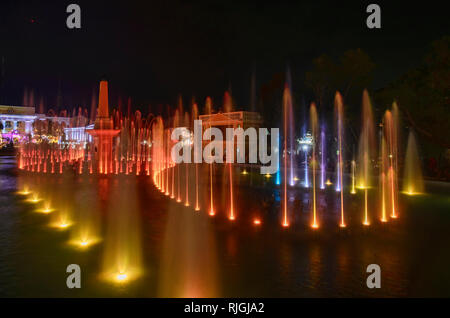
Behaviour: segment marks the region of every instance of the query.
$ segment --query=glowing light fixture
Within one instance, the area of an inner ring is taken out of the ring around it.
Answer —
[[[120,273],[116,276],[116,280],[119,282],[123,282],[126,281],[128,277],[126,273]]]
[[[27,201],[33,203],[37,203],[41,201],[41,199],[35,195],[36,196],[34,196],[30,199]]]

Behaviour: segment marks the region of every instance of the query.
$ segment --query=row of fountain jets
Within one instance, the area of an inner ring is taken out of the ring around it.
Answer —
[[[199,114],[197,103],[193,103],[191,113],[184,112],[181,99],[172,119],[165,122],[161,116],[148,115],[145,119],[138,110],[133,117],[124,117],[120,111],[114,110],[111,117],[114,130],[120,130],[118,138],[106,140],[112,144],[104,152],[99,152],[91,142],[86,145],[81,143],[63,147],[56,143],[22,143],[17,160],[19,168],[25,171],[38,173],[61,174],[68,169],[79,174],[127,174],[152,176],[154,185],[165,194],[178,202],[182,202],[180,187],[181,166],[174,163],[170,155],[170,149],[174,142],[170,137],[170,127],[190,126]],[[349,184],[350,194],[355,194],[357,188],[364,190],[364,203],[362,224],[369,226],[376,215],[369,214],[368,190],[374,186],[373,167],[377,164],[379,173],[378,182],[380,201],[379,219],[383,222],[397,218],[399,214],[398,204],[399,138],[399,111],[395,102],[384,114],[379,136],[379,160],[374,160],[377,155],[376,135],[371,103],[368,93],[364,90],[362,101],[362,124],[357,156],[351,160]],[[296,179],[296,167],[293,148],[294,131],[291,88],[286,84],[283,94],[283,124],[282,165],[276,175],[275,182],[282,192],[281,207],[281,223],[283,227],[289,227],[293,212],[288,199],[289,186],[294,186]],[[311,226],[314,230],[320,227],[317,205],[317,189],[323,189],[332,183],[327,179],[325,129],[319,125],[316,105],[311,102],[309,126],[313,140],[310,158],[306,156],[304,185],[312,190]],[[336,153],[335,189],[339,196],[340,204],[340,217],[339,226],[343,228],[347,226],[344,199],[344,149],[345,145],[344,130],[344,104],[341,94],[337,91],[334,101],[337,146]],[[423,193],[423,184],[415,139],[411,131],[408,139],[403,178],[403,192],[410,195]],[[228,217],[231,221],[236,219],[236,208],[233,193],[233,164],[226,164],[229,178],[229,208]],[[205,208],[212,217],[216,214],[214,202],[214,183],[213,164],[209,164],[209,206]],[[199,189],[199,166],[195,163],[195,198],[194,209],[200,212]],[[189,193],[189,169],[185,165],[185,206],[190,206]],[[231,96],[226,92],[224,100],[224,111],[232,111]],[[205,113],[212,114],[212,101],[208,97],[205,104]],[[261,225],[261,220],[255,217],[254,224]]]

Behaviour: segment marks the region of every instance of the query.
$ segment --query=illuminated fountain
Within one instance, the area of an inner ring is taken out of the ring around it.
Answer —
[[[291,114],[291,110],[292,106],[291,99],[290,87],[286,84],[284,89],[283,98],[283,129],[284,133],[283,138],[283,159],[284,163],[283,167],[284,171],[283,182],[283,190],[282,213],[282,217],[283,219],[282,224],[285,228],[289,226],[288,215],[288,206],[287,187],[288,177],[287,179],[288,159],[288,150],[287,146],[288,136],[288,131],[291,126],[290,121],[289,115]],[[293,183],[293,174],[291,177]],[[292,171],[292,167],[290,170]]]
[[[308,153],[307,149],[304,149],[305,160],[304,173],[304,186],[305,188],[309,188],[309,170],[308,157]]]
[[[387,196],[386,192],[387,184],[386,172],[389,168],[387,152],[387,147],[384,135],[381,135],[380,147],[381,149],[381,160],[379,180],[379,189],[381,201],[381,222],[388,222],[387,215]]]
[[[320,189],[325,189],[326,170],[325,155],[325,130],[324,125],[322,125],[321,136],[321,161],[320,170],[321,168],[320,175],[321,176],[320,183]]]
[[[235,210],[233,192],[233,172],[232,163],[228,163],[229,179],[229,187],[230,191],[229,202],[230,208],[229,215],[229,219],[233,221],[234,219],[235,221]]]
[[[417,146],[416,139],[413,132],[411,130],[409,133],[406,154],[405,159],[405,163],[403,179],[403,193],[410,195],[415,195],[424,193],[424,186],[422,173],[420,161]]]
[[[398,218],[398,177],[398,138],[398,109],[395,101],[392,106],[392,111],[386,110],[384,118],[384,130],[385,140],[387,144],[386,148],[388,159],[388,167],[386,164],[386,169],[389,169],[385,173],[386,181],[388,184],[388,188],[390,208],[391,214],[390,213],[391,218]]]
[[[283,95],[283,110],[285,113],[285,121],[284,119],[285,131],[284,137],[289,143],[289,150],[285,146],[285,156],[289,155],[289,182],[290,186],[294,186],[295,182],[294,169],[295,171],[294,154],[294,130],[295,132],[294,122],[293,105],[291,87],[291,80],[290,71],[288,67],[286,76],[286,80],[285,87]],[[287,169],[287,165],[285,165],[285,169]]]
[[[189,197],[189,171],[190,165],[187,163],[184,164],[185,168],[185,206],[188,207],[190,206]],[[184,123],[186,127],[190,127],[189,118],[189,116],[187,112],[186,111],[185,116]],[[189,146],[191,146],[190,141],[190,134],[185,137],[185,142],[189,143]]]
[[[213,177],[214,163],[210,163],[209,166],[209,186],[210,194],[209,215],[214,217],[215,213],[214,205],[213,188]],[[212,101],[210,97],[207,97],[205,103],[205,110],[206,114],[211,114],[212,112]],[[211,128],[211,127],[212,126],[208,127]]]
[[[312,135],[312,157],[311,161],[312,165],[312,173],[313,185],[312,183],[313,200],[312,213],[313,217],[311,227],[315,229],[319,227],[317,212],[316,201],[316,165],[317,161],[316,156],[316,145],[318,126],[317,128],[318,122],[318,118],[315,104],[313,102],[310,107],[310,123]]]
[[[283,153],[277,149],[278,160],[277,161],[277,170],[275,180],[275,184],[277,185],[281,185],[281,176],[280,161],[281,163],[280,157],[280,153]],[[278,145],[281,145],[280,141],[280,137],[278,137]]]
[[[199,163],[196,162],[195,165],[195,211],[200,211],[199,196],[199,176],[198,172],[199,168]],[[195,102],[192,107],[192,123],[194,123],[194,121],[198,119],[198,106]]]
[[[168,118],[152,115],[144,118],[139,111],[123,116],[120,110],[113,110],[110,117],[108,106],[108,88],[106,80],[100,83],[98,113],[93,130],[87,132],[95,138],[84,147],[80,146],[63,148],[57,144],[33,144],[21,145],[18,162],[19,169],[27,175],[57,175],[56,179],[73,186],[72,178],[82,183],[75,190],[61,187],[51,195],[41,186],[28,180],[19,184],[20,193],[33,203],[40,203],[32,207],[43,213],[56,212],[48,216],[59,229],[70,229],[70,244],[83,250],[100,241],[104,242],[102,278],[122,284],[144,274],[139,228],[140,201],[137,195],[137,180],[152,180],[155,186],[168,202],[168,227],[164,242],[169,249],[164,251],[162,287],[161,294],[187,296],[208,295],[210,285],[204,279],[200,288],[195,281],[206,271],[212,276],[217,265],[213,255],[202,255],[205,268],[199,268],[194,256],[199,254],[200,247],[210,248],[202,235],[210,235],[211,228],[204,225],[220,223],[224,218],[256,227],[268,221],[265,217],[278,199],[279,188],[281,208],[278,215],[284,228],[295,222],[297,210],[290,209],[289,199],[295,200],[293,206],[303,199],[297,193],[305,194],[308,199],[308,225],[317,230],[323,226],[325,211],[331,209],[324,197],[331,193],[337,196],[340,207],[339,227],[346,227],[347,216],[344,212],[344,195],[355,194],[358,187],[364,188],[363,224],[370,225],[369,212],[378,211],[382,222],[388,222],[389,215],[393,218],[398,216],[397,197],[398,112],[394,103],[392,110],[385,113],[380,134],[379,207],[368,201],[373,175],[372,166],[375,162],[374,131],[371,105],[367,91],[363,93],[361,137],[358,152],[354,152],[349,175],[344,174],[344,106],[341,94],[336,92],[334,103],[336,131],[330,130],[330,140],[336,138],[338,149],[326,148],[325,125],[319,126],[316,105],[311,102],[309,117],[310,142],[305,150],[304,185],[311,189],[290,189],[288,185],[295,185],[296,178],[294,167],[292,95],[288,77],[283,93],[282,145],[277,152],[283,156],[274,181],[269,174],[254,178],[255,186],[263,186],[274,192],[274,201],[264,202],[264,209],[249,210],[242,208],[241,191],[245,191],[241,186],[252,180],[253,169],[232,164],[175,164],[171,157],[171,148],[177,140],[171,140],[171,133],[175,127],[195,128],[192,123],[199,117],[198,105],[193,102],[191,112],[184,112],[181,97],[175,110],[168,108]],[[423,184],[415,139],[412,133],[409,138],[404,177],[406,194],[423,193]],[[108,193],[108,202],[103,205],[88,200],[70,205],[63,203],[72,199],[79,193],[91,193],[100,197],[102,192]],[[327,180],[327,151],[333,160],[336,153],[336,177],[329,175],[334,184]],[[224,110],[229,111],[233,109],[232,96],[226,92],[224,98]],[[212,101],[207,97],[204,110],[212,114]],[[101,235],[103,214],[107,225],[106,236]],[[176,273],[185,266],[191,277]],[[180,253],[181,264],[172,263],[176,253]],[[338,191],[316,191],[332,185]],[[173,274],[179,286],[169,286]],[[219,219],[211,222],[207,215],[219,215]],[[206,213],[195,213],[195,219],[188,213],[202,209]],[[176,201],[194,209],[181,209]],[[282,184],[282,188],[275,187],[273,183]],[[343,188],[348,179],[348,188]]]
[[[351,192],[349,193],[353,194],[356,194],[356,178],[355,174],[356,168],[356,162],[357,161],[353,160],[351,162],[351,177],[352,181]]]
[[[363,108],[362,113],[362,124],[360,140],[358,152],[357,179],[359,188],[364,189],[364,213],[363,224],[367,226],[370,225],[368,206],[368,189],[371,185],[372,163],[372,159],[374,156],[375,149],[373,117],[371,104],[367,90],[364,90],[363,94],[362,105]]]
[[[346,227],[344,211],[343,191],[340,190],[343,189],[343,182],[342,178],[343,168],[343,157],[342,153],[343,145],[343,124],[344,126],[343,117],[343,102],[341,94],[338,92],[336,92],[334,102],[336,122],[337,127],[338,145],[338,153],[337,168],[338,178],[338,188],[340,192],[340,222],[339,227]],[[330,181],[326,183],[331,183]]]
[[[100,205],[98,199],[101,193],[106,190],[107,184],[107,179],[97,180],[93,179],[97,182],[92,183],[85,180],[80,185],[75,194],[84,199],[80,200],[75,200],[70,208],[74,211],[73,215],[74,225],[70,232],[70,239],[68,243],[72,246],[78,249],[85,250],[101,241],[101,234]]]
[[[102,278],[108,281],[119,283],[124,283],[135,279],[142,275],[142,257],[140,228],[139,209],[139,204],[136,196],[137,190],[136,180],[134,178],[130,179],[122,175],[118,177],[112,185],[109,184],[110,180],[105,179],[105,186],[110,187],[112,192],[108,206],[107,221],[107,231],[105,239],[105,245],[103,257],[103,263]]]

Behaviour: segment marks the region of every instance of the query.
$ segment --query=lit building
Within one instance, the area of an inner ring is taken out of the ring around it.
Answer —
[[[260,128],[263,122],[262,118],[259,113],[255,112],[241,111],[234,111],[236,112],[221,113],[221,112],[213,114],[207,115],[200,115],[198,119],[202,121],[202,135],[206,129],[212,127],[219,128],[222,132],[224,143],[223,147],[226,148],[226,128],[232,128],[234,129],[241,128],[245,131],[246,129],[251,127],[256,129]],[[233,139],[233,144],[235,153],[238,154],[239,150],[237,147],[237,143]],[[248,145],[246,142],[245,149],[246,147],[245,153],[247,158],[249,153],[248,149]],[[204,145],[210,142],[206,140],[203,140]],[[225,157],[225,150],[224,155]]]
[[[36,120],[38,116],[35,112],[35,107],[10,106],[4,105],[0,105],[0,111],[1,133],[3,139],[8,139],[13,140],[21,137],[28,134],[32,134],[32,123]]]
[[[66,142],[71,143],[85,143],[83,144],[89,143],[93,141],[93,137],[89,134],[89,130],[94,129],[94,124],[90,124],[92,125],[78,127],[74,127],[64,128],[64,135]]]
[[[36,122],[49,122],[56,123],[65,129],[65,127],[70,127],[70,117],[64,117],[48,116],[45,114],[39,114],[35,113],[35,107],[0,105],[0,130],[2,139],[10,141],[20,141],[26,136],[34,137],[36,132],[35,133],[36,126],[43,127],[47,125],[35,125]]]

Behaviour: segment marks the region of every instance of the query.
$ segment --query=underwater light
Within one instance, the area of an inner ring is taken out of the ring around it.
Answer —
[[[123,273],[121,273],[117,275],[116,278],[117,281],[121,282],[125,281],[128,277],[127,278],[127,274]]]
[[[42,200],[36,196],[34,196],[34,197],[28,200],[28,201],[32,203],[36,203]]]
[[[49,213],[53,210],[51,208],[47,207],[41,211],[44,213]]]
[[[417,192],[416,192],[412,190],[408,190],[408,191],[401,192],[406,195],[411,196],[419,195],[421,193]]]

